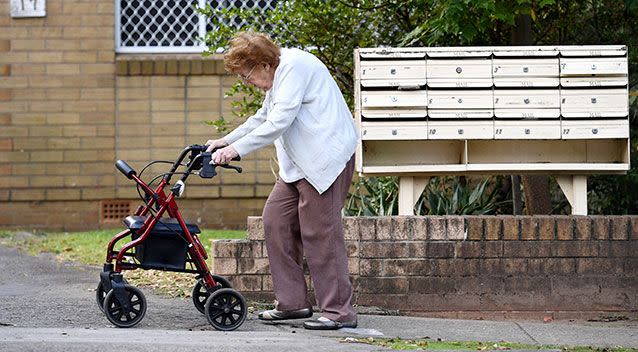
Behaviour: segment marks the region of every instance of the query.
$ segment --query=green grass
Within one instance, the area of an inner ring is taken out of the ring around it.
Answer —
[[[561,350],[565,352],[638,352],[638,349],[618,347],[610,348],[597,348],[586,346],[578,346],[572,347],[549,345],[534,345],[518,343],[500,342],[457,341],[445,341],[426,339],[407,340],[399,338],[355,338],[349,337],[341,340],[341,342],[348,343],[363,343],[373,345],[381,346],[395,350],[454,350],[465,351],[469,350],[476,351],[523,350]]]
[[[17,236],[18,232],[0,231],[0,244],[18,248],[31,255],[37,255],[41,253],[54,253],[57,260],[65,262],[75,262],[87,265],[101,265],[105,262],[107,245],[113,236],[123,229],[111,229],[82,232],[74,232],[54,233],[38,232],[29,236]],[[194,284],[193,275],[189,274],[151,270],[135,270],[125,272],[125,276],[130,283],[139,286],[151,287],[156,293],[172,297],[189,297]],[[199,237],[210,257],[211,253],[211,240],[216,239],[244,239],[247,231],[227,230],[203,230]],[[127,237],[118,242],[116,249],[127,242]],[[96,274],[96,286],[98,279]]]
[[[15,233],[4,231],[0,231],[0,241],[5,244],[10,246],[19,248],[32,255],[36,255],[43,252],[54,253],[60,261],[71,261],[89,265],[100,264],[104,263],[106,252],[106,247],[113,236],[123,230],[119,229],[110,229],[108,230],[99,230],[83,232],[74,232],[54,233],[38,232],[32,236],[16,238]],[[246,235],[246,231],[228,230],[203,230],[199,237],[206,250],[210,252],[211,239],[244,239]],[[117,245],[121,245],[126,243],[126,239],[121,239]]]

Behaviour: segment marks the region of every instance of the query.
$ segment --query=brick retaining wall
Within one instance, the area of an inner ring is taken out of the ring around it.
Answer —
[[[556,318],[587,318],[610,314],[638,315],[638,216],[435,216],[429,217],[399,216],[395,217],[345,217],[344,224],[351,278],[354,284],[356,304],[391,309],[415,315],[475,318],[503,318],[552,316]],[[248,217],[248,240],[219,240],[213,242],[213,271],[229,278],[237,289],[254,299],[272,300],[273,296],[261,217]]]

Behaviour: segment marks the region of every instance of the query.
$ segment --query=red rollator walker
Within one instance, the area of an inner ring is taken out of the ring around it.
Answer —
[[[127,283],[123,276],[124,270],[150,269],[197,274],[192,294],[193,303],[215,329],[226,331],[235,330],[244,323],[247,313],[247,306],[244,297],[232,288],[229,282],[222,277],[211,274],[206,263],[207,254],[198,237],[200,231],[197,225],[186,223],[179,211],[176,200],[184,191],[186,181],[190,175],[197,174],[203,178],[211,178],[215,176],[217,166],[242,172],[241,168],[233,165],[210,165],[211,153],[206,152],[206,146],[192,145],[183,149],[176,161],[153,161],[147,164],[139,174],[123,160],[118,160],[115,165],[120,172],[137,183],[137,191],[144,203],[138,207],[134,215],[128,216],[123,221],[127,228],[113,237],[108,245],[105,263],[96,292],[97,304],[111,323],[118,327],[133,327],[143,319],[147,305],[145,297],[141,290]],[[165,163],[172,164],[170,171],[157,176],[147,183],[142,180],[141,176],[145,169],[156,163]],[[171,187],[168,193],[164,191],[174,175],[181,175],[180,179]],[[114,249],[117,243],[125,238],[127,242],[117,250]],[[156,179],[161,179],[155,189],[150,188]],[[178,172],[179,167],[186,167],[185,171]],[[182,164],[188,155],[188,161]]]

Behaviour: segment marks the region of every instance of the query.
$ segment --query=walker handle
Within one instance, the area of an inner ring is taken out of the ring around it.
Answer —
[[[122,160],[118,160],[115,164],[116,168],[129,179],[133,179],[133,175],[136,175],[136,171],[124,161]]]

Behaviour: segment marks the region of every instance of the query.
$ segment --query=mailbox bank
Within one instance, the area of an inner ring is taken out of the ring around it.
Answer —
[[[553,174],[572,206],[573,214],[587,215],[586,177],[590,174],[624,174],[629,168],[629,147],[627,48],[623,46],[546,46],[516,47],[387,48],[364,48],[355,50],[355,116],[361,137],[357,152],[356,170],[364,176],[400,175],[399,214],[410,214],[429,177],[435,175],[521,174]]]

